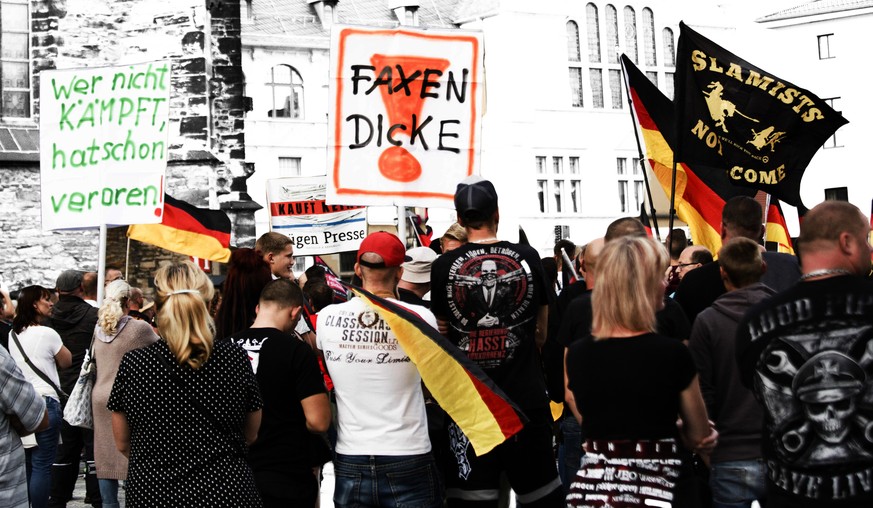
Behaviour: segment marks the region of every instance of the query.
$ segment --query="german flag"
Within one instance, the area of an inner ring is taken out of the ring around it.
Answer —
[[[655,175],[668,197],[670,197],[675,136],[674,108],[672,102],[658,90],[625,54],[621,58],[627,82],[628,92],[646,148],[646,155]],[[687,164],[682,163],[677,166],[675,206],[679,219],[688,224],[694,244],[706,246],[711,252],[718,252],[721,245],[720,227],[722,210],[726,201],[735,196],[742,195],[752,196],[757,192],[751,189],[732,185],[727,178],[707,172],[698,174]]]
[[[521,430],[527,420],[521,411],[494,383],[487,375],[458,349],[419,316],[404,307],[376,296],[362,289],[349,286],[352,291],[379,314],[382,319],[387,322],[402,348],[416,366],[424,383],[436,400],[468,438],[478,456],[485,454]]]
[[[794,255],[795,254],[787,226],[779,201],[775,198],[771,198],[770,203],[767,209],[765,224],[765,243],[768,250],[773,250]]]
[[[232,253],[229,248],[231,228],[231,222],[225,213],[219,210],[212,210],[199,208],[164,194],[165,205],[161,224],[133,225],[129,226],[127,234],[129,238],[160,247],[178,253],[219,262],[228,262]]]

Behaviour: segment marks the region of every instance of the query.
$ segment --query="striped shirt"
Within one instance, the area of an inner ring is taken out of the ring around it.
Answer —
[[[0,347],[0,508],[26,508],[28,504],[28,495],[25,472],[25,454],[20,438],[10,424],[9,415],[16,415],[26,429],[35,429],[42,421],[45,410],[45,403],[43,399],[26,379],[6,349]]]

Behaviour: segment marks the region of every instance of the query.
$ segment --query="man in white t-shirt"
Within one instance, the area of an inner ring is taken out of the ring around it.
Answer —
[[[319,313],[317,343],[334,384],[338,409],[338,437],[335,464],[336,482],[334,501],[336,507],[357,506],[402,505],[437,508],[442,506],[442,484],[431,451],[420,375],[387,323],[375,311],[358,297],[347,302],[328,306]],[[395,235],[377,231],[363,241],[358,252],[354,271],[362,280],[364,290],[408,308],[434,327],[438,324],[432,313],[423,307],[397,301],[396,287],[403,271],[401,264],[406,260],[405,247]]]

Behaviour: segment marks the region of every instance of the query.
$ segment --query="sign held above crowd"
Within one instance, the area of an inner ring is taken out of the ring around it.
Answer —
[[[357,250],[367,234],[366,208],[359,206],[330,205],[325,202],[325,196],[327,184],[325,175],[313,177],[293,177],[267,180],[267,198],[270,215],[271,230],[287,235],[293,242],[295,256],[327,254]]]
[[[40,163],[42,206],[42,226],[44,230],[97,227],[102,225],[160,223],[163,211],[164,177],[168,155],[170,64],[168,60],[123,66],[42,71],[40,82]]]
[[[483,85],[483,53],[482,36],[479,32],[371,28],[335,26],[332,32],[331,57],[327,203],[350,205],[380,205],[451,206],[455,184],[471,174],[478,173]]]

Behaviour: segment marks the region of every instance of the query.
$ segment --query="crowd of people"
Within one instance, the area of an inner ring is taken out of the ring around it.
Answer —
[[[417,315],[481,370],[522,415],[524,428],[481,456],[422,381],[422,377],[379,308],[349,294],[326,268],[316,265],[296,277],[292,239],[272,231],[259,238],[254,249],[235,248],[219,289],[205,272],[187,260],[159,267],[152,288],[132,288],[116,268],[107,269],[104,299],[97,307],[97,273],[65,270],[52,288],[31,285],[4,299],[0,363],[0,507],[64,507],[69,501],[84,457],[88,504],[117,508],[122,487],[128,507],[314,507],[331,502],[319,498],[322,465],[333,461],[335,483],[332,504],[338,507],[505,507],[511,494],[522,507],[712,506],[716,507],[873,506],[873,295],[869,220],[851,204],[831,200],[814,207],[802,221],[796,256],[763,251],[762,205],[746,196],[727,201],[722,212],[722,249],[713,253],[674,230],[664,244],[652,239],[638,219],[620,218],[582,247],[565,238],[555,245],[554,257],[541,258],[533,247],[499,239],[498,193],[490,182],[474,176],[459,184],[454,199],[458,220],[437,242],[409,249],[392,232],[369,233],[356,254],[354,285]],[[93,358],[97,373],[92,393],[93,429],[72,426],[62,419],[62,408],[86,358]]]

